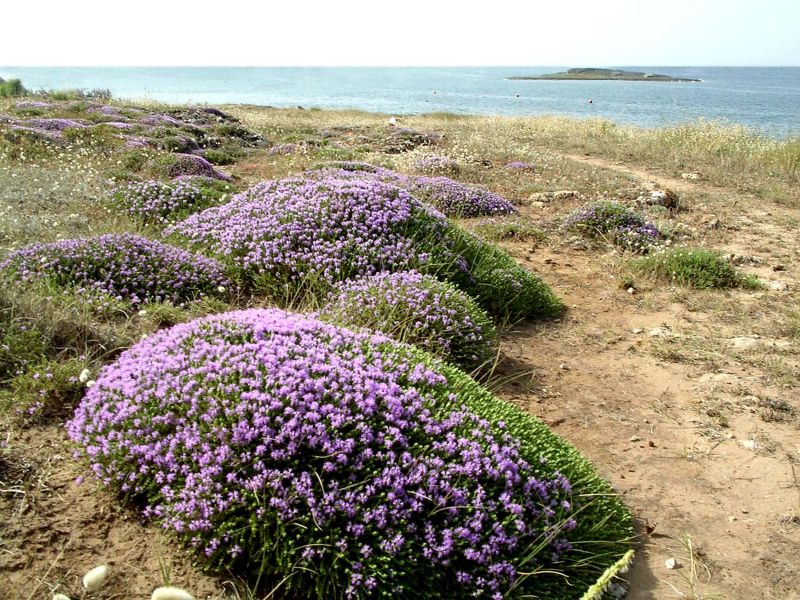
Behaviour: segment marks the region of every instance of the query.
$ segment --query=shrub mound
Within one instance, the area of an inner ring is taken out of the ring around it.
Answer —
[[[309,293],[313,296],[327,295],[333,285],[343,280],[384,271],[418,270],[455,283],[478,300],[485,309],[502,320],[514,321],[530,317],[556,314],[562,306],[546,285],[503,252],[467,234],[452,224],[440,213],[420,202],[403,189],[374,179],[325,177],[309,180],[300,178],[264,182],[234,197],[231,202],[193,215],[167,229],[165,233],[178,235],[196,247],[206,249],[233,265],[242,281],[278,299]]]
[[[230,184],[223,181],[202,176],[179,176],[170,183],[164,183],[157,180],[134,181],[119,185],[112,189],[111,196],[115,203],[124,208],[130,216],[143,222],[164,225],[171,223],[218,202],[231,188]]]
[[[494,357],[497,343],[495,327],[488,316],[472,298],[451,284],[414,271],[385,273],[346,282],[340,285],[319,313],[321,318],[347,326],[369,329],[383,333],[398,341],[413,344],[433,354],[467,368],[475,368],[484,365]]]
[[[448,216],[459,218],[468,218],[482,216],[518,214],[517,209],[508,201],[502,197],[488,190],[458,182],[447,177],[417,177],[408,187],[412,192],[433,205]]]
[[[525,218],[519,217],[496,217],[481,220],[475,224],[473,231],[483,238],[492,241],[540,241],[546,238],[546,233]]]
[[[660,241],[662,236],[655,225],[646,221],[643,217],[622,204],[602,201],[590,204],[579,209],[568,216],[563,225],[568,229],[579,232],[588,237],[608,237],[616,245],[626,250],[642,254],[646,254]]]
[[[462,372],[381,336],[355,333],[311,318],[275,310],[251,310],[217,315],[164,330],[133,346],[99,374],[67,428],[100,481],[145,504],[145,514],[175,532],[215,566],[234,566],[242,572],[262,574],[270,587],[278,583],[289,597],[406,597],[451,598],[516,596],[553,589],[548,598],[575,597],[574,582],[586,588],[628,548],[620,541],[630,533],[630,516],[580,456],[535,419],[490,396]]]
[[[399,173],[386,168],[359,162],[337,161],[325,164],[309,172],[308,175],[320,177],[333,176],[340,178],[375,180],[387,182],[407,190],[419,198],[432,205],[448,216],[460,218],[517,214],[517,210],[510,202],[498,195],[482,188],[462,183],[444,176],[429,177],[425,176],[413,176]]]
[[[14,252],[0,265],[0,269],[17,281],[26,282],[46,280],[58,286],[90,297],[97,295],[137,305],[148,302],[171,302],[177,304],[216,293],[219,286],[230,286],[222,266],[218,262],[169,245],[131,234],[110,234],[97,237],[66,240],[53,243],[37,243]]]
[[[631,265],[634,271],[677,284],[702,289],[743,287],[756,288],[761,285],[755,277],[742,275],[726,260],[719,253],[703,249],[675,248],[634,261]]]

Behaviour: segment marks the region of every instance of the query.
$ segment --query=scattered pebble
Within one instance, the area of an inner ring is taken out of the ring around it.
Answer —
[[[60,593],[55,593],[52,598],[52,600],[70,600],[70,598],[64,594]]]
[[[639,334],[643,333],[644,330],[641,328],[635,328],[630,331],[635,334]]]
[[[786,291],[789,289],[789,285],[785,282],[777,280],[773,281],[770,281],[768,285],[769,289],[773,291]]]
[[[101,565],[92,569],[85,574],[82,581],[84,589],[89,592],[97,591],[103,587],[109,573],[109,567],[106,565]],[[86,387],[90,387],[88,383]]]
[[[635,288],[631,287],[630,286],[627,290],[627,293],[630,294],[634,294],[635,292]]]
[[[570,366],[565,363],[562,363],[559,365],[559,369],[564,370],[570,370]]]
[[[753,451],[757,450],[759,446],[755,440],[749,439],[744,440],[738,440],[738,444],[744,448]]]
[[[635,435],[634,435],[629,438],[630,443],[631,442],[637,442],[641,440],[641,438]]]
[[[676,569],[680,566],[678,561],[674,558],[670,558],[665,561],[665,567],[668,569],[672,570]]]
[[[151,600],[195,600],[193,596],[188,592],[180,588],[171,586],[163,586],[155,589],[151,596]]]
[[[89,369],[85,368],[81,371],[81,372],[79,376],[79,381],[84,384],[88,382],[90,377],[90,373]]]

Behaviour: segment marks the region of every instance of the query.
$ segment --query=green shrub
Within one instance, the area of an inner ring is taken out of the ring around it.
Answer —
[[[228,149],[207,149],[203,155],[208,161],[215,165],[227,165],[234,164],[237,159],[237,155]]]
[[[16,97],[28,95],[28,92],[22,84],[21,79],[11,79],[9,80],[0,80],[0,97]]]
[[[634,261],[629,264],[635,272],[680,285],[703,289],[743,287],[753,288],[761,286],[755,277],[742,275],[717,252],[704,249],[682,248],[675,248]]]
[[[541,241],[546,238],[546,234],[532,223],[522,218],[515,217],[507,218],[498,217],[483,220],[474,225],[473,230],[478,236],[490,241]]]

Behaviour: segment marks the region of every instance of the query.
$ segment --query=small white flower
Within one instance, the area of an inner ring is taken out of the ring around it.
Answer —
[[[217,291],[221,293],[224,293],[226,290],[227,289],[223,286],[218,286]]]
[[[87,389],[92,387],[96,384],[95,380],[88,380],[85,385]]]
[[[85,368],[80,372],[79,379],[80,383],[87,383],[88,380],[89,382],[90,373],[89,369]]]
[[[171,586],[169,586],[156,588],[151,595],[151,600],[195,600],[193,596],[183,589]]]
[[[83,578],[83,586],[86,591],[92,592],[101,589],[104,584],[109,573],[109,567],[106,565],[102,565],[92,569],[85,574]],[[94,382],[92,381],[87,383],[87,387],[90,387],[89,383],[94,384]]]

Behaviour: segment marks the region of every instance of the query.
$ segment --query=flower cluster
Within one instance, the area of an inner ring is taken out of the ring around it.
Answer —
[[[99,296],[138,305],[147,302],[170,302],[178,304],[217,292],[218,287],[230,285],[224,274],[222,266],[215,261],[153,240],[129,234],[110,234],[97,237],[65,240],[54,243],[38,243],[13,252],[0,267],[15,279],[24,282],[47,279],[59,286],[90,297]]]
[[[341,178],[376,180],[387,182],[407,190],[422,200],[432,205],[448,216],[468,218],[469,217],[517,214],[517,209],[505,199],[490,191],[442,176],[434,177],[405,175],[379,166],[356,162],[333,162],[318,170],[309,172],[309,176],[334,176]]]
[[[457,174],[460,170],[460,166],[458,162],[446,156],[433,154],[427,154],[421,156],[412,163],[414,168],[425,173],[434,174]]]
[[[308,317],[275,310],[248,310],[209,317],[160,332],[132,347],[101,372],[67,427],[100,481],[145,501],[145,514],[182,537],[214,565],[237,564],[244,572],[261,569],[274,581],[289,579],[297,596],[323,598],[413,594],[422,579],[432,594],[500,598],[514,583],[519,571],[545,567],[569,556],[568,533],[577,526],[571,515],[571,487],[564,475],[536,476],[538,465],[523,460],[520,445],[499,424],[480,418],[467,408],[434,363],[421,362],[409,348],[382,337],[356,333]]]
[[[401,189],[378,181],[356,179],[346,180],[327,177],[316,180],[294,179],[264,182],[236,196],[229,203],[195,214],[167,229],[166,234],[176,233],[197,245],[208,247],[216,255],[227,258],[250,277],[261,275],[276,283],[304,283],[310,285],[317,281],[324,286],[359,275],[371,274],[386,270],[398,270],[430,263],[435,242],[442,239],[449,225],[444,217],[428,208]],[[421,247],[422,240],[429,242],[428,247]]]
[[[502,197],[488,190],[462,183],[446,177],[416,177],[411,184],[408,189],[434,206],[448,216],[462,218],[467,218],[481,216],[518,214],[517,209],[508,201]]]
[[[519,161],[513,161],[506,164],[505,167],[510,170],[526,172],[531,172],[531,173],[535,171],[535,164],[531,163]]]
[[[193,154],[174,153],[175,160],[169,167],[169,177],[190,176],[203,176],[218,179],[229,180],[228,176],[216,170],[212,164],[203,157]]]
[[[43,118],[41,119],[29,119],[24,122],[25,126],[48,131],[62,131],[69,128],[77,128],[81,129],[89,126],[84,123],[71,119],[49,118]]]
[[[132,182],[117,187],[112,190],[112,198],[126,210],[130,216],[150,223],[166,224],[175,220],[175,216],[194,207],[203,200],[202,190],[186,181],[179,181],[172,185],[153,180],[142,182]]]
[[[346,282],[340,285],[320,312],[320,317],[348,326],[363,327],[384,333],[396,340],[413,344],[431,353],[468,368],[480,367],[494,356],[496,345],[496,331],[488,316],[472,298],[451,284],[439,281],[434,276],[410,272],[383,273]]]
[[[585,206],[570,214],[563,223],[565,227],[582,233],[590,237],[598,237],[605,236],[621,248],[643,254],[648,252],[662,237],[657,227],[632,210],[622,204],[611,202],[597,202]]]

